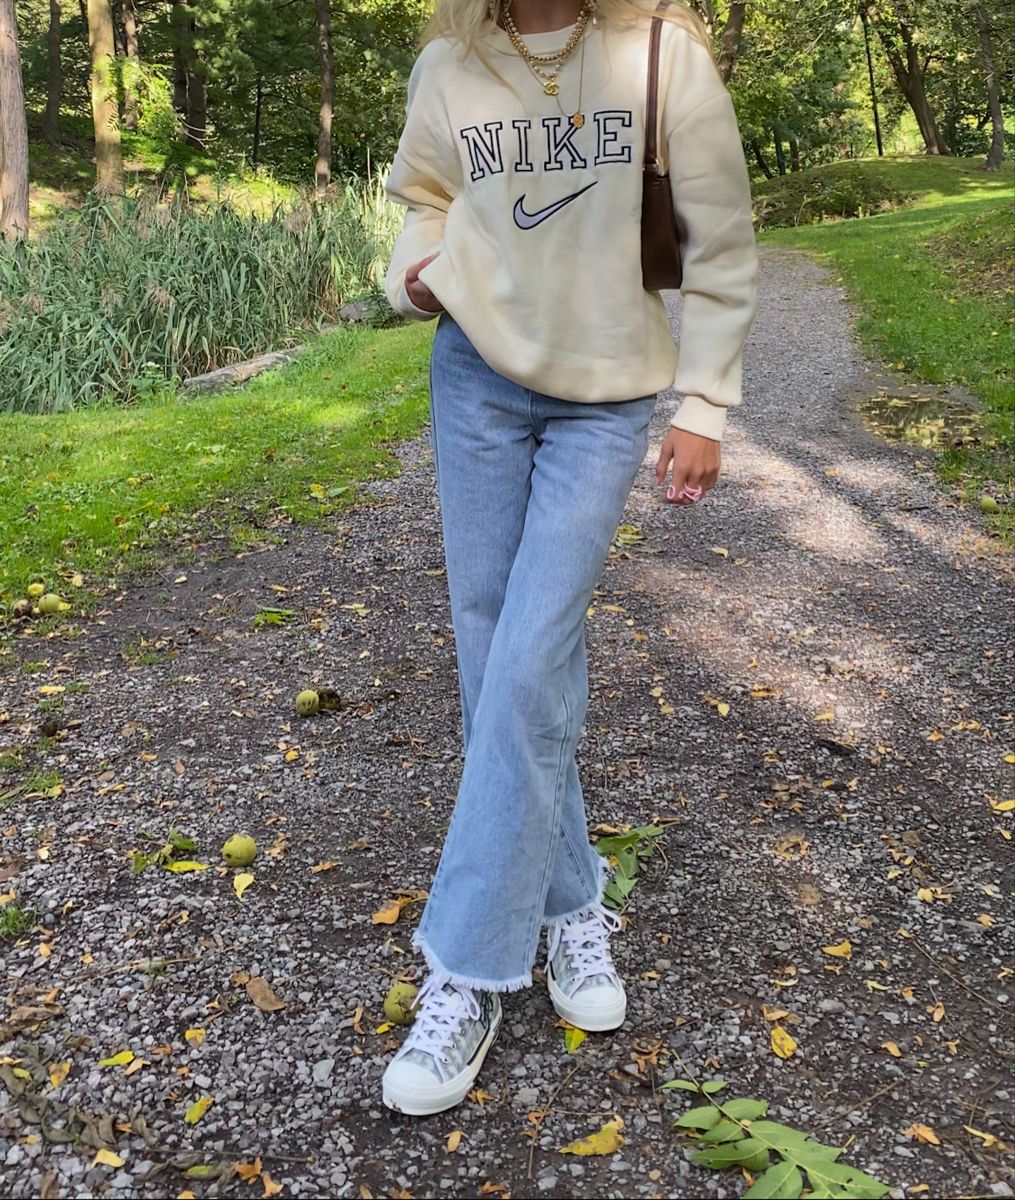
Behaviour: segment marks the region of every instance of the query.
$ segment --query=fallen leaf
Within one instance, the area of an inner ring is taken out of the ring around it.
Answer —
[[[258,1155],[252,1164],[242,1163],[238,1163],[234,1164],[234,1170],[237,1175],[247,1183],[253,1183],[256,1179],[260,1177],[262,1170],[262,1160]]]
[[[282,1185],[275,1182],[267,1172],[264,1172],[262,1176],[263,1196],[266,1200],[271,1197],[279,1195],[282,1190]]]
[[[852,951],[852,944],[848,939],[844,939],[843,941],[837,944],[823,947],[823,952],[827,955],[839,958],[850,959]]]
[[[896,1043],[889,1041],[881,1044],[881,1048],[885,1049],[891,1056],[898,1058],[902,1057],[902,1053]]]
[[[887,991],[890,989],[885,985],[880,983],[872,979],[867,979],[865,982],[866,986],[869,991]]]
[[[1003,813],[1010,812],[1015,810],[1015,798],[1000,801],[993,797],[989,797],[990,806],[993,811]]]
[[[371,920],[373,924],[379,924],[392,925],[397,921],[403,908],[411,902],[407,897],[401,897],[389,901],[373,914]]]
[[[186,1028],[184,1035],[186,1041],[191,1045],[195,1047],[199,1047],[204,1043],[206,1036],[206,1030],[202,1027]]]
[[[162,864],[166,870],[175,873],[183,873],[208,869],[208,864],[206,864],[191,860],[173,860]]]
[[[720,546],[712,546],[711,549],[716,555],[727,558],[729,554],[728,548]]]
[[[133,1060],[135,1056],[133,1052],[129,1050],[124,1050],[104,1059],[98,1061],[98,1066],[104,1068],[127,1065]]]
[[[55,1090],[66,1079],[70,1071],[71,1065],[70,1061],[51,1064],[49,1068],[49,1076],[51,1085]]]
[[[793,1014],[788,1010],[769,1007],[768,1005],[762,1005],[762,1015],[764,1019],[770,1022],[777,1022],[792,1016]]]
[[[833,711],[828,711],[817,715],[812,719],[816,722],[826,722],[835,720],[835,715]]]
[[[142,1070],[147,1065],[149,1065],[147,1061],[137,1056],[126,1068],[124,1072],[124,1077],[128,1078]]]
[[[716,705],[717,710],[722,717],[728,716],[730,711],[731,711],[730,706],[727,702],[719,701]]]
[[[931,1015],[934,1022],[938,1023],[945,1017],[945,1006],[939,1001],[933,1006],[928,1006],[926,1011]]]
[[[980,1131],[968,1125],[962,1127],[971,1135],[982,1140],[984,1149],[989,1149],[1001,1146],[1001,1143],[996,1136],[988,1132]]]
[[[187,1124],[196,1125],[203,1117],[214,1102],[214,1097],[208,1096],[200,1098],[192,1103],[186,1111],[184,1119]]]
[[[625,1140],[619,1131],[625,1122],[619,1117],[614,1117],[596,1132],[583,1139],[572,1142],[560,1149],[560,1153],[581,1156],[603,1156],[613,1154],[621,1148]]]
[[[264,1012],[272,1012],[279,1011],[285,1008],[285,1003],[272,989],[265,979],[261,976],[248,979],[245,985],[245,989],[248,995],[257,1008]]]
[[[940,1139],[933,1129],[926,1125],[918,1122],[914,1122],[902,1132],[907,1135],[922,1143],[936,1145],[941,1145]]]
[[[254,881],[254,875],[247,873],[241,873],[233,877],[233,884],[234,890],[238,899],[242,900],[244,893]]]
[[[976,921],[987,928],[993,927],[996,923],[996,919],[989,914],[981,913],[976,917]]]
[[[336,865],[334,862],[329,860],[316,864],[310,868],[312,874],[316,874],[332,870]]]
[[[103,1148],[98,1150],[92,1162],[92,1166],[101,1165],[117,1168],[122,1167],[125,1161],[122,1157],[111,1151]]]
[[[47,958],[52,954],[52,946],[48,943],[41,943],[37,949],[37,953],[40,957]]]
[[[449,1134],[446,1140],[446,1145],[448,1153],[454,1153],[458,1148],[464,1135],[462,1130],[455,1129]]]
[[[570,1025],[565,1031],[564,1037],[565,1047],[568,1053],[574,1053],[586,1039],[587,1035],[586,1031]]]
[[[779,1024],[772,1027],[771,1036],[771,1046],[774,1053],[782,1059],[788,1059],[794,1054],[797,1048],[797,1043],[789,1032]]]

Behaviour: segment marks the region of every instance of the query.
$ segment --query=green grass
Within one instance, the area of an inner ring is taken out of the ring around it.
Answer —
[[[1009,496],[1008,512],[997,519],[1002,527],[1011,523],[1010,502],[1014,490],[1012,450],[1015,444],[1015,315],[1012,308],[1012,259],[1011,210],[1013,198],[1010,164],[999,174],[987,174],[980,160],[911,158],[865,161],[890,176],[898,188],[918,194],[911,207],[858,220],[829,222],[803,228],[770,230],[759,235],[759,243],[802,249],[831,264],[842,278],[857,312],[856,327],[865,350],[903,377],[933,383],[962,385],[978,397],[984,409],[984,431],[994,444],[946,451],[938,458],[942,478],[959,486],[969,498],[984,490]]]
[[[42,582],[78,604],[122,574],[151,566],[170,545],[179,557],[189,543],[217,535],[228,539],[238,529],[271,537],[271,524],[314,521],[352,501],[358,480],[395,473],[397,463],[388,443],[416,433],[426,419],[427,363],[432,324],[411,323],[388,329],[345,329],[323,337],[287,368],[261,376],[244,389],[189,399],[170,396],[131,408],[95,409],[45,416],[14,415],[0,418],[0,600],[22,596],[30,582]],[[76,571],[85,577],[83,591],[66,586]]]
[[[0,909],[0,941],[16,939],[31,929],[35,923],[36,915],[34,909],[26,908],[14,903],[9,903]]]

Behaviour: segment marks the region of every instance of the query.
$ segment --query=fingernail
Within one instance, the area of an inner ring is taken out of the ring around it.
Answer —
[[[673,500],[676,496],[676,490],[674,486],[670,486],[667,491],[667,499]]]

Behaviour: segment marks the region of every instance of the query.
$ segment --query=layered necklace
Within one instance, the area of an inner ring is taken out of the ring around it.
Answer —
[[[573,31],[564,47],[552,53],[536,54],[527,47],[511,16],[509,5],[505,5],[502,12],[504,28],[513,46],[542,87],[545,94],[554,97],[561,113],[569,118],[571,124],[579,128],[585,124],[585,118],[582,110],[582,95],[584,68],[585,31],[591,16],[596,24],[592,9],[585,7],[581,10]],[[565,63],[580,43],[582,48],[579,78],[579,90],[576,110],[569,115],[560,104],[558,77]]]

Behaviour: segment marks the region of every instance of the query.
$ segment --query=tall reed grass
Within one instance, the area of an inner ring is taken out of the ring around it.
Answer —
[[[101,403],[131,403],[164,385],[297,341],[316,325],[335,316],[345,299],[377,290],[402,213],[386,201],[381,180],[371,185],[352,185],[326,202],[305,201],[278,207],[268,217],[251,215],[225,204],[198,207],[129,199],[104,201],[91,197],[78,214],[68,214],[37,240],[0,247],[0,410],[46,413]]]

